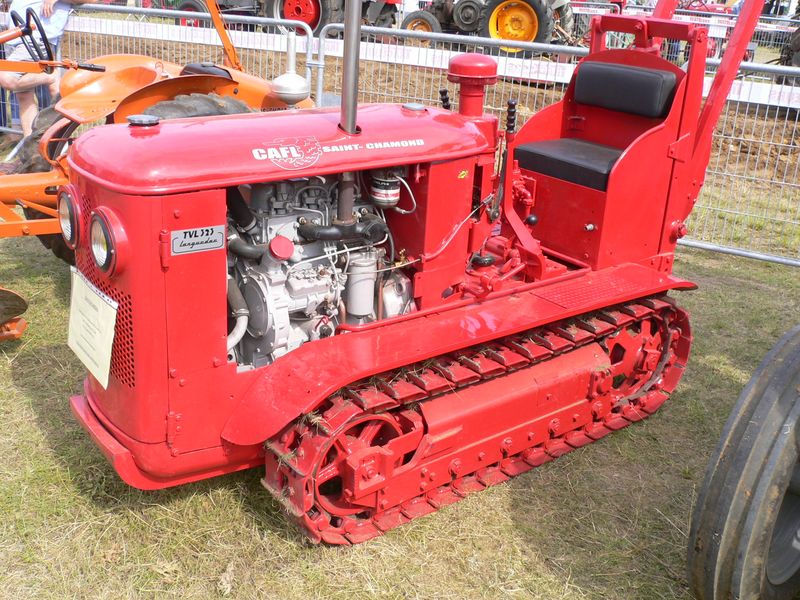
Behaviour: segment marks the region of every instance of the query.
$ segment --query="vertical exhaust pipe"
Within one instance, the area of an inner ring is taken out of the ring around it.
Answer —
[[[359,74],[359,48],[361,37],[361,0],[345,0],[344,37],[344,57],[340,122],[339,126],[346,134],[353,135],[358,134],[357,119],[358,86]],[[351,223],[355,220],[353,216],[355,199],[355,172],[349,171],[341,174],[338,191],[337,223]]]
[[[357,133],[356,115],[357,111],[359,72],[359,57],[361,32],[361,2],[357,0],[345,0],[343,72],[340,124],[341,129],[347,133],[353,135]]]

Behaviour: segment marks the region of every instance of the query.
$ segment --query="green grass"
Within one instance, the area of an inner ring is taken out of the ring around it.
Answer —
[[[0,242],[0,283],[29,297],[29,330],[21,341],[0,345],[0,587],[7,598],[256,598],[461,598],[623,599],[688,598],[684,577],[684,548],[692,500],[721,427],[742,385],[769,347],[796,321],[800,306],[800,276],[790,268],[682,250],[677,272],[700,283],[700,290],[679,295],[692,314],[696,341],[688,373],[672,400],[653,418],[515,479],[351,549],[309,546],[259,484],[257,470],[154,493],[137,492],[123,484],[70,415],[66,398],[79,390],[84,370],[66,346],[68,271],[32,239],[7,239]]]

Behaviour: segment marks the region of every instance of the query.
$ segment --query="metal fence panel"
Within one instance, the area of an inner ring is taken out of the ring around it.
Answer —
[[[689,222],[690,234],[687,244],[800,265],[800,69],[746,64],[734,86],[716,132],[705,185]],[[586,48],[502,42],[474,37],[364,28],[360,67],[360,102],[439,102],[439,89],[450,88],[452,103],[458,104],[453,84],[447,83],[446,72],[449,59],[459,53],[471,51],[495,54],[501,76],[497,84],[487,91],[486,110],[500,116],[511,97],[517,100],[520,120],[561,98],[577,61],[586,53]],[[102,54],[126,52],[144,54],[179,63],[222,59],[222,50],[213,28],[178,26],[179,13],[94,6],[80,11],[71,20],[62,46],[65,57],[87,59]],[[226,18],[232,28],[231,35],[247,71],[270,79],[284,72],[286,43],[283,30],[300,24],[248,17]],[[299,38],[299,67],[309,75],[316,69],[316,98],[319,103],[330,103],[341,90],[342,60],[341,24],[326,26],[318,40],[307,36]],[[760,39],[760,50],[774,50],[778,34],[793,23],[786,19],[764,19],[759,31],[771,33],[773,37]],[[588,13],[613,10],[603,3],[587,6]],[[683,14],[679,17],[710,21],[710,15]],[[202,14],[186,13],[194,19],[204,20]]]
[[[747,64],[742,67],[740,78],[735,83],[713,139],[713,148],[705,185],[689,221],[690,235],[686,242],[759,258],[774,258],[783,263],[800,265],[800,128],[798,122],[800,111],[800,69],[765,65]],[[505,110],[509,97],[517,100],[520,120],[561,98],[577,61],[587,51],[582,48],[529,44],[513,44],[521,50],[516,57],[497,50],[498,42],[481,38],[394,32],[399,41],[395,44],[365,42],[361,44],[360,89],[362,102],[398,102],[415,101],[436,104],[439,100],[439,89],[453,86],[446,81],[448,59],[462,52],[496,53],[501,80],[487,91],[486,110],[498,116]],[[341,40],[328,38],[341,32],[341,25],[331,25],[323,31],[320,42],[321,56],[325,61],[324,84],[317,89],[340,92],[341,72]],[[366,32],[378,38],[380,30],[364,27]],[[712,73],[718,61],[711,60],[708,69]]]
[[[222,49],[218,35],[211,25],[209,14],[96,5],[83,5],[70,17],[62,45],[64,56],[84,60],[101,55],[122,53],[141,54],[180,64],[208,61],[221,63],[223,58]],[[302,22],[241,16],[225,15],[229,35],[247,72],[270,80],[286,71],[287,30],[295,30],[303,34],[297,38],[298,70],[310,79],[313,47],[310,28]],[[181,19],[191,18],[195,26],[180,25]]]

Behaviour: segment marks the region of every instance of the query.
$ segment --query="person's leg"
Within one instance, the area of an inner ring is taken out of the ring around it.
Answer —
[[[32,90],[41,85],[50,85],[54,78],[54,74],[46,74],[41,72],[29,73],[0,72],[0,86],[8,90],[16,92]],[[21,44],[12,47],[6,46],[6,50],[7,60],[16,61],[31,62],[32,58],[23,45]]]
[[[38,112],[38,104],[35,94],[35,89],[40,86],[51,86],[57,80],[55,74],[35,73],[0,72],[0,86],[16,94],[19,107],[21,127],[24,135],[29,135],[32,130],[32,124]],[[9,60],[24,61],[30,61],[31,57],[23,47],[20,45],[10,50],[6,49]]]
[[[53,74],[53,78],[49,85],[49,89],[51,98],[51,102],[55,102],[59,95],[60,81],[61,78],[59,70],[56,70]]]
[[[31,90],[29,91],[17,91],[16,96],[19,107],[19,112],[21,128],[24,136],[29,136],[32,132],[33,121],[38,113],[38,104],[35,92]]]
[[[19,108],[20,123],[24,136],[31,135],[33,122],[38,112],[38,104],[34,89],[41,85],[51,85],[54,79],[52,74],[25,74],[21,76],[17,73],[0,73],[0,86],[15,93]]]
[[[33,90],[39,86],[50,86],[54,79],[54,74],[36,73],[25,73],[21,75],[14,73],[0,73],[0,85],[8,90],[16,92],[21,92]],[[12,75],[12,77],[3,77],[6,75]]]

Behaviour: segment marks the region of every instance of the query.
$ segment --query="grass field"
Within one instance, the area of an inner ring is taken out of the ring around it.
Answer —
[[[355,548],[310,547],[259,485],[257,470],[155,493],[137,492],[123,484],[70,415],[66,398],[79,389],[84,370],[65,344],[69,286],[67,270],[31,238],[0,241],[0,283],[30,298],[30,327],[23,340],[0,347],[0,596],[10,598],[370,598],[468,598],[627,599],[687,598],[683,563],[690,508],[708,457],[735,397],[766,350],[797,320],[800,309],[800,276],[791,268],[690,251],[680,252],[678,273],[699,282],[700,290],[679,295],[693,315],[696,342],[688,373],[672,400],[654,417],[505,484],[490,489]]]

